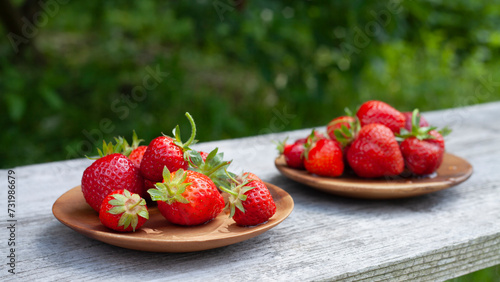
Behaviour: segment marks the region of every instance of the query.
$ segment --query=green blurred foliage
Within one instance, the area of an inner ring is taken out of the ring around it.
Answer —
[[[6,40],[0,41],[0,84],[3,137],[1,142],[0,167],[4,168],[19,165],[81,157],[95,153],[102,139],[111,140],[112,136],[122,135],[130,139],[133,128],[144,140],[150,140],[162,133],[169,134],[177,123],[185,135],[190,131],[184,112],[189,111],[198,123],[198,140],[207,141],[324,125],[334,117],[342,114],[345,107],[355,108],[366,99],[381,99],[404,111],[419,107],[422,111],[461,106],[495,100],[500,97],[495,79],[500,73],[500,33],[499,29],[500,9],[497,1],[321,1],[248,1],[242,10],[230,0],[166,1],[71,1],[46,10],[47,20],[38,26],[34,21],[36,45],[45,58],[46,64],[35,64],[28,53],[27,60],[18,57],[5,31],[1,30]],[[269,121],[278,113],[288,113],[295,116],[275,127]],[[490,84],[487,92],[476,93],[476,88],[485,82]],[[157,79],[150,79],[155,71]]]
[[[493,282],[499,281],[500,277],[500,265],[497,265],[492,267],[477,271],[473,273],[456,278],[448,280],[447,282]]]

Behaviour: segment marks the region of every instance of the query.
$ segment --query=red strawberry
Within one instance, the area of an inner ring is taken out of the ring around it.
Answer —
[[[349,147],[352,142],[356,137],[361,127],[359,121],[357,117],[347,116],[343,116],[334,119],[329,123],[328,128],[329,135],[331,139],[336,141],[340,144],[344,151]],[[346,110],[350,115],[350,112],[347,108]]]
[[[330,139],[320,139],[307,144],[306,147],[304,162],[305,169],[311,173],[328,177],[336,177],[341,175],[344,170],[344,166],[342,150],[339,143]]]
[[[249,174],[245,175],[242,178],[244,182],[236,181],[232,183],[231,188],[221,187],[225,192],[229,193],[229,199],[230,215],[237,224],[243,226],[254,226],[268,221],[276,212],[276,205],[265,183],[259,180],[252,180],[254,174]]]
[[[143,180],[138,169],[134,165],[127,157],[122,154],[116,153],[103,156],[98,159],[87,168],[85,170],[82,177],[81,186],[82,192],[86,201],[94,210],[98,211],[103,200],[110,192],[122,189],[126,189],[133,193],[143,195]],[[115,149],[106,149],[114,146],[111,144],[105,146],[106,155]]]
[[[203,151],[199,151],[201,157],[203,161],[207,161],[206,160],[208,156],[210,154]]]
[[[144,179],[144,190],[146,191],[151,188],[155,188],[155,186],[156,182],[146,179]]]
[[[292,168],[302,169],[304,168],[303,159],[303,153],[305,149],[306,138],[302,139],[298,139],[294,144],[286,144],[286,139],[282,142],[278,143],[277,149],[284,157],[287,165]]]
[[[181,168],[185,170],[188,168],[188,163],[183,154],[190,149],[188,146],[195,143],[196,126],[192,118],[189,113],[185,113],[192,126],[191,138],[185,143],[181,143],[179,125],[174,130],[175,139],[167,136],[161,136],[152,140],[144,154],[141,164],[140,170],[143,176],[148,179],[153,181],[160,182],[163,180],[162,175],[163,168],[166,166],[170,171],[176,171]]]
[[[121,154],[122,153],[130,159],[138,169],[140,168],[140,164],[144,153],[147,148],[147,146],[139,146],[139,144],[143,141],[145,140],[141,139],[138,139],[138,137],[134,129],[132,137],[132,145],[130,145],[124,137],[115,137],[116,142],[123,145]]]
[[[386,126],[379,124],[369,124],[361,128],[356,138],[351,144],[347,151],[347,159],[350,166],[358,176],[366,178],[373,178],[387,176],[393,176],[401,174],[404,169],[404,161],[398,144],[392,131]]]
[[[407,168],[413,173],[417,175],[424,175],[433,173],[438,169],[442,162],[444,154],[445,148],[443,136],[434,130],[428,132],[428,136],[423,139],[419,139],[416,137],[410,137],[401,142],[400,146]]]
[[[406,120],[405,125],[405,129],[409,131],[412,131],[412,112],[403,112],[403,116],[404,115]],[[420,118],[419,126],[422,127],[428,127],[429,125],[429,124],[424,117],[420,114],[419,115],[419,120]]]
[[[131,193],[127,190],[118,190],[110,193],[103,201],[100,207],[99,214],[99,218],[102,224],[111,229],[122,232],[129,232],[138,229],[149,219],[149,215],[145,200],[141,198],[138,194]]]
[[[255,174],[251,172],[246,172],[241,175],[242,176],[237,176],[237,178],[236,178],[239,183],[243,183],[246,179],[246,181],[251,181],[255,180],[263,182],[262,179]]]
[[[316,138],[318,140],[328,138],[325,135],[314,129],[313,129],[312,133],[315,139]],[[301,138],[296,140],[293,144],[305,144],[307,142],[308,138],[311,138],[311,134],[310,133],[307,137]]]
[[[171,174],[165,166],[163,173],[164,180],[163,183],[157,183],[155,189],[147,190],[153,200],[157,201],[159,211],[166,219],[172,223],[182,225],[198,225],[209,221],[215,218],[224,209],[224,199],[217,189],[214,183],[206,175],[193,171],[180,169]]]
[[[419,126],[423,123],[417,109],[412,113],[411,124],[411,131],[403,130],[399,136],[404,139],[401,143],[400,146],[405,162],[406,167],[413,173],[417,175],[424,175],[433,173],[438,169],[442,162],[445,149],[445,145],[443,137],[434,127],[425,127]],[[450,133],[445,130],[443,134]]]
[[[346,129],[350,129],[356,121],[354,117],[350,116],[342,116],[335,118],[327,124],[327,132],[331,140],[337,140],[337,135],[336,137],[335,131],[339,131],[342,132],[342,127],[345,127]],[[344,138],[349,137],[344,135]]]
[[[286,161],[287,165],[293,168],[302,169],[304,168],[304,164],[303,159],[304,159],[303,154],[305,150],[305,148],[304,144],[299,143],[295,143],[290,146],[285,148],[283,153]]]
[[[400,112],[388,104],[381,101],[372,100],[366,102],[361,105],[356,114],[360,122],[361,126],[376,123],[382,124],[390,128],[393,133],[399,133],[400,129],[405,127],[406,120],[404,115]]]

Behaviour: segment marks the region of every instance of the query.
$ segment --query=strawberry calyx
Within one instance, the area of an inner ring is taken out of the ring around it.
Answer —
[[[306,139],[306,141],[304,145],[304,149],[303,156],[306,160],[308,157],[309,151],[310,151],[318,139],[320,139],[319,135],[317,134],[315,129],[312,129],[311,133],[310,134]]]
[[[136,130],[133,130],[132,139],[132,143],[130,146],[127,140],[124,137],[120,136],[119,137],[115,137],[116,143],[121,142],[123,143],[122,152],[126,157],[130,156],[131,152],[139,147],[140,143],[144,141],[143,139],[139,139],[135,131]]]
[[[288,138],[290,137],[286,137],[283,141],[273,141],[274,144],[276,144],[276,149],[278,150],[279,154],[283,154],[285,150],[285,148],[287,144]]]
[[[228,201],[225,208],[229,207],[230,211],[229,219],[233,217],[237,207],[241,212],[245,213],[245,210],[243,206],[243,202],[247,200],[247,196],[245,193],[257,187],[250,186],[246,186],[253,180],[248,180],[248,175],[244,175],[238,176],[238,180],[236,179],[226,170],[227,177],[231,180],[230,187],[220,186],[221,190],[229,194]]]
[[[113,144],[113,142],[106,143],[104,139],[103,142],[102,151],[99,147],[97,149],[99,157],[90,157],[86,156],[86,158],[92,160],[96,160],[105,156],[110,155],[115,153],[119,153],[122,154],[124,145],[123,139],[116,139],[116,144]]]
[[[420,127],[420,115],[418,109],[414,109],[412,113],[411,132],[405,128],[401,128],[400,133],[396,135],[397,140],[400,141],[410,138],[416,138],[419,140],[433,139],[437,138],[429,132],[436,131],[443,136],[448,135],[452,130],[447,127],[442,128],[444,129],[437,130],[437,127],[433,126],[428,126]]]
[[[225,171],[232,161],[224,161],[224,152],[218,153],[218,148],[214,148],[208,155],[204,161],[199,151],[194,150],[190,150],[186,152],[188,157],[189,169],[203,174],[209,177],[216,185],[218,187],[226,183],[227,179]]]
[[[187,189],[185,188],[193,183],[185,183],[187,177],[187,173],[182,169],[177,170],[174,174],[173,177],[167,167],[165,166],[163,170],[163,182],[155,184],[155,188],[148,189],[147,191],[150,195],[153,201],[162,201],[168,204],[171,204],[176,202],[185,203],[190,203],[182,194]]]
[[[345,108],[346,114],[347,112],[347,117],[352,117],[353,121],[346,122],[350,125],[349,126],[348,128],[345,124],[342,124],[340,128],[334,130],[334,135],[336,140],[340,143],[343,148],[350,144],[357,137],[358,133],[361,129],[361,124],[358,117],[351,112],[348,108]],[[340,123],[345,123],[345,121],[337,121]]]
[[[118,227],[123,226],[124,230],[131,225],[134,233],[138,223],[138,215],[146,219],[149,219],[149,215],[148,211],[146,207],[146,201],[137,194],[128,192],[125,188],[123,194],[114,194],[111,196],[115,199],[109,201],[109,204],[113,206],[108,212],[108,213],[121,216],[118,222]]]

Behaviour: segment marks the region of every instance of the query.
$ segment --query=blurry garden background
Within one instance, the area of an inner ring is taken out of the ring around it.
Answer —
[[[455,0],[389,1],[274,1],[252,0],[142,1],[82,1],[52,0],[32,1],[31,9],[20,9],[25,1],[9,0],[18,14],[20,33],[4,22],[0,27],[0,105],[2,134],[0,156],[0,168],[94,155],[103,138],[109,141],[118,134],[130,138],[133,129],[147,142],[162,133],[169,134],[176,124],[180,124],[184,135],[189,134],[189,125],[183,114],[187,111],[192,114],[198,126],[197,140],[208,141],[326,125],[333,117],[343,114],[345,106],[354,109],[367,99],[381,99],[406,112],[416,107],[423,111],[465,106],[500,99],[500,1]],[[480,273],[473,279],[498,279],[500,271],[498,267]],[[272,116],[294,116],[274,129],[269,123]],[[5,0],[0,0],[5,18]]]

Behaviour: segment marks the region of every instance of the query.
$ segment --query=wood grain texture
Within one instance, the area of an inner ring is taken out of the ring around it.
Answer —
[[[368,200],[347,198],[325,193],[292,181],[281,175],[274,166],[274,159],[278,155],[271,140],[294,139],[308,135],[310,129],[198,144],[195,148],[207,150],[218,146],[228,159],[234,159],[231,170],[237,172],[244,170],[253,171],[264,180],[285,189],[294,199],[295,207],[290,216],[278,226],[254,238],[232,245],[207,251],[187,253],[150,253],[119,248],[85,237],[58,222],[51,213],[52,204],[60,195],[79,184],[83,171],[92,161],[82,159],[34,165],[14,168],[17,178],[16,276],[8,274],[6,264],[8,230],[3,228],[0,244],[3,256],[0,279],[13,278],[20,280],[115,280],[119,279],[209,281],[314,281],[319,280],[372,281],[445,280],[500,263],[500,149],[500,102],[424,113],[427,120],[438,126],[450,125],[454,131],[446,139],[447,151],[468,160],[474,168],[474,173],[466,182],[449,189],[413,198],[390,200]],[[6,226],[6,189],[2,189],[1,216]],[[7,170],[1,170],[0,176],[6,188]],[[269,132],[277,125],[271,124],[261,132]]]

